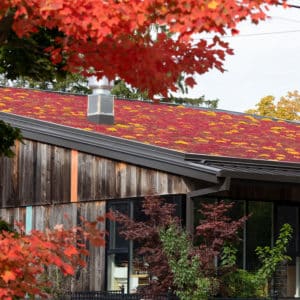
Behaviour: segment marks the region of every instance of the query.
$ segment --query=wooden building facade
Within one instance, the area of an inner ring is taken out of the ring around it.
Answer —
[[[282,275],[276,284],[280,287],[281,296],[300,296],[300,165],[296,154],[293,160],[283,162],[256,158],[234,157],[187,151],[179,151],[170,147],[165,148],[120,137],[116,137],[95,131],[87,131],[74,127],[0,111],[0,118],[21,129],[25,142],[16,144],[15,149],[16,156],[12,158],[0,157],[0,218],[9,222],[22,221],[28,231],[32,229],[42,229],[63,223],[69,223],[63,216],[67,215],[74,226],[82,216],[91,221],[111,208],[121,209],[133,215],[139,213],[139,206],[143,197],[151,195],[160,195],[178,205],[178,214],[186,223],[187,229],[192,230],[199,205],[202,201],[217,201],[224,198],[237,203],[237,216],[251,213],[252,215],[244,230],[242,250],[239,259],[241,268],[255,269],[256,260],[253,254],[255,246],[271,245],[281,225],[287,221],[294,227],[294,237],[288,253],[293,259],[284,269]],[[77,274],[71,285],[73,290],[95,290],[114,289],[124,284],[128,292],[133,292],[145,279],[145,275],[134,271],[132,264],[132,248],[118,239],[115,225],[107,222],[106,229],[111,233],[107,248],[91,249],[87,269]],[[296,139],[291,135],[289,139],[293,141],[293,148],[300,152],[300,135],[297,131],[300,127],[295,125]],[[221,115],[222,124],[233,116]],[[184,141],[176,139],[176,143],[184,145]],[[200,143],[202,139],[198,138],[192,141]],[[219,138],[219,143],[226,141]],[[126,126],[122,123],[118,128]]]
[[[95,220],[97,216],[102,215],[106,212],[106,201],[142,197],[150,195],[185,194],[190,191],[194,183],[187,178],[153,169],[138,166],[74,150],[26,139],[21,143],[17,143],[15,150],[16,155],[12,158],[0,157],[0,218],[12,224],[21,221],[29,231],[33,229],[43,230],[47,228],[53,228],[56,224],[77,225],[81,216],[88,220]],[[87,269],[77,279],[72,289],[79,290],[105,290],[105,248],[92,248],[88,261]]]

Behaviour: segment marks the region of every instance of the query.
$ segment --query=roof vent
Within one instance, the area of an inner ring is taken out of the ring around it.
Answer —
[[[100,124],[114,124],[114,96],[110,92],[112,86],[108,79],[104,76],[100,81],[94,76],[88,78],[88,82],[89,88],[91,88],[94,94],[88,95],[88,110],[87,114],[90,121]]]

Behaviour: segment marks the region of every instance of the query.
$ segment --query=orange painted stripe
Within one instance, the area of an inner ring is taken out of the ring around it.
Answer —
[[[78,151],[76,150],[71,150],[71,188],[70,186],[71,192],[71,202],[77,202],[78,200]]]

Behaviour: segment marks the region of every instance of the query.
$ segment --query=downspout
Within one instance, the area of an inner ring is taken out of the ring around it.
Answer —
[[[195,197],[207,195],[223,191],[229,191],[231,182],[231,177],[225,177],[219,184],[189,192],[186,196],[186,227],[187,231],[191,234],[193,234],[194,222],[193,216],[194,216],[193,212],[194,208],[193,207],[193,203],[192,199]]]
[[[228,191],[230,188],[231,181],[231,177],[225,177],[222,182],[217,184],[210,187],[197,190],[190,192],[187,195],[187,197],[193,198],[199,196],[207,195],[218,192],[224,191]]]

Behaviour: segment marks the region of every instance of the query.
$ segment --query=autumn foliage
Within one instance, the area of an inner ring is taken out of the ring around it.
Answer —
[[[276,102],[274,96],[270,95],[264,97],[256,104],[256,108],[247,110],[246,113],[259,115],[260,116],[271,117],[285,120],[298,121],[300,120],[300,95],[299,91],[295,90],[296,91],[291,91],[286,94],[288,95],[283,96]]]
[[[127,216],[119,213],[116,214],[116,220],[122,224],[122,228],[120,234],[126,238],[132,240],[139,245],[137,252],[138,255],[142,256],[148,265],[148,271],[155,280],[150,281],[150,285],[147,290],[154,294],[157,293],[166,292],[169,288],[176,289],[172,272],[160,238],[160,231],[167,229],[172,225],[179,226],[180,222],[174,215],[175,211],[175,205],[166,203],[164,199],[157,197],[148,197],[143,200],[142,209],[146,217],[144,221],[136,221],[131,219]],[[204,276],[210,278],[216,278],[218,272],[214,261],[221,258],[222,252],[225,245],[236,244],[239,240],[238,230],[245,224],[247,217],[243,217],[238,220],[234,220],[228,216],[230,210],[234,204],[221,201],[219,203],[203,204],[200,210],[202,217],[199,224],[196,228],[196,235],[201,238],[200,245],[192,246],[190,252],[191,266],[192,264],[192,257],[196,255],[199,257],[200,265],[199,271]],[[176,256],[177,249],[173,249],[174,255]],[[185,245],[188,248],[190,244]],[[180,256],[178,252],[178,260]]]
[[[48,267],[56,267],[64,276],[73,275],[77,267],[85,267],[85,262],[84,257],[88,255],[87,244],[89,240],[93,246],[104,246],[105,237],[105,233],[98,229],[98,224],[104,221],[104,217],[99,217],[96,222],[91,222],[83,221],[82,226],[69,229],[64,229],[62,225],[58,225],[52,230],[47,230],[43,232],[34,229],[30,234],[24,234],[21,224],[18,227],[18,232],[14,232],[3,230],[0,234],[0,299],[7,299],[24,298],[26,294],[29,296],[38,295],[42,297],[47,297],[46,290],[52,285],[47,279],[46,272]]]
[[[177,81],[181,74],[186,74],[185,83],[191,87],[195,82],[192,76],[196,73],[203,74],[213,67],[223,71],[223,64],[226,54],[233,54],[229,46],[221,37],[229,32],[233,34],[239,33],[236,27],[238,23],[248,18],[255,23],[265,19],[268,7],[272,5],[277,5],[279,1],[275,0],[229,0],[207,0],[203,1],[185,0],[134,0],[130,1],[96,0],[2,0],[0,6],[0,45],[4,45],[9,38],[9,33],[11,29],[20,37],[29,37],[43,28],[58,30],[51,46],[43,49],[51,53],[53,64],[63,64],[67,70],[87,75],[93,69],[96,75],[101,77],[105,74],[109,79],[113,79],[117,76],[141,90],[148,90],[150,95],[160,92],[165,95],[168,89],[174,90]],[[212,33],[212,39],[207,40],[198,34]]]
[[[161,229],[179,221],[174,215],[176,205],[167,203],[162,199],[158,197],[146,197],[142,204],[142,211],[146,217],[146,221],[136,221],[131,219],[126,215],[116,212],[116,219],[122,226],[120,234],[128,240],[131,240],[141,246],[137,250],[137,255],[143,257],[143,259],[148,265],[147,270],[151,276],[150,281],[150,285],[147,289],[147,293],[154,294],[164,292],[166,292],[168,288],[173,286],[173,276],[168,264],[167,258],[163,251],[162,242],[161,244],[159,233]]]
[[[234,205],[233,203],[227,203],[223,200],[218,203],[202,203],[201,208],[199,212],[202,216],[198,226],[196,228],[196,236],[200,238],[201,242],[199,246],[195,251],[195,254],[199,255],[203,269],[207,275],[212,275],[215,271],[214,258],[220,258],[225,245],[235,245],[240,241],[239,232],[243,227],[248,217],[246,216],[234,221],[228,214]]]

